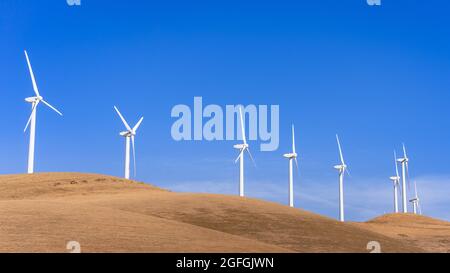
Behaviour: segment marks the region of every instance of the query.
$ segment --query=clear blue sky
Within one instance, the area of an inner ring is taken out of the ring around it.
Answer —
[[[257,169],[247,163],[247,192],[249,196],[287,203],[287,161],[280,156],[290,147],[290,123],[296,123],[301,174],[296,180],[296,203],[300,207],[335,218],[338,212],[338,180],[333,165],[339,162],[334,135],[339,132],[352,177],[346,179],[347,216],[351,220],[363,220],[392,210],[392,187],[388,178],[394,171],[392,152],[405,142],[409,150],[411,178],[417,180],[425,214],[450,220],[450,143],[450,22],[448,1],[382,0],[382,7],[369,7],[364,0],[338,1],[334,0],[308,1],[116,1],[82,0],[81,7],[69,7],[65,0],[49,1],[3,0],[0,4],[0,87],[2,102],[0,109],[0,174],[26,172],[28,134],[22,133],[30,111],[23,98],[34,95],[22,50],[28,50],[41,92],[47,100],[65,113],[63,119],[45,107],[39,107],[37,124],[36,171],[57,171],[92,172],[123,176],[124,141],[118,134],[124,128],[112,108],[116,104],[132,124],[142,115],[146,116],[137,138],[138,180],[179,191],[199,191],[236,194],[238,189],[238,166],[233,163],[237,152],[231,146],[237,142],[174,142],[170,135],[172,107],[177,104],[192,104],[194,96],[203,96],[204,104],[280,104],[281,143],[279,151],[264,154],[253,148]]]

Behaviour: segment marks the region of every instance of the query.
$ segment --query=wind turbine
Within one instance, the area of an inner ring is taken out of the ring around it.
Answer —
[[[339,165],[334,166],[334,168],[338,170],[339,174],[339,205],[339,219],[342,223],[343,222],[345,221],[344,212],[344,175],[346,171],[349,174],[347,167],[345,163],[341,146],[338,135],[336,133],[336,138],[340,155],[341,164]]]
[[[408,166],[409,158],[407,157],[406,148],[404,144],[403,145],[403,150],[404,154],[403,158],[401,158],[397,159],[397,162],[401,163],[402,167],[402,197],[403,213],[407,213],[408,212],[407,203],[407,198],[406,181],[406,177],[408,170]]]
[[[233,146],[234,148],[240,150],[239,155],[235,161],[236,164],[239,160],[240,162],[240,173],[239,194],[240,198],[245,196],[244,187],[244,154],[246,150],[254,164],[254,161],[252,155],[249,149],[249,146],[246,139],[245,126],[243,119],[242,107],[240,107],[239,110],[240,118],[241,130],[242,134],[243,142],[242,144],[238,144]]]
[[[395,213],[397,213],[399,212],[398,199],[398,188],[400,184],[400,178],[398,170],[397,160],[397,156],[395,150],[394,152],[394,162],[396,170],[396,176],[391,176],[390,179],[393,183],[394,189],[394,207]]]
[[[418,196],[417,187],[416,182],[414,182],[415,193],[415,197],[409,201],[413,204],[413,210],[414,214],[417,214],[419,212],[420,216],[422,213],[420,204],[420,200]]]
[[[57,113],[62,116],[62,113],[43,99],[39,92],[38,88],[29,58],[26,50],[24,51],[28,66],[32,82],[34,92],[36,96],[32,97],[25,98],[25,102],[31,103],[31,114],[25,127],[24,131],[25,133],[30,125],[30,140],[29,144],[28,167],[28,174],[34,174],[34,165],[35,143],[36,121],[36,117],[37,107],[39,104],[41,102],[53,110]]]
[[[294,200],[293,181],[293,161],[295,161],[298,170],[298,165],[296,149],[295,142],[295,129],[293,124],[292,126],[292,152],[290,153],[284,154],[284,157],[288,159],[289,161],[289,203],[290,207],[294,207]]]
[[[136,175],[136,166],[135,145],[135,139],[136,133],[142,122],[144,118],[145,117],[141,117],[141,118],[136,125],[132,128],[131,128],[122,115],[116,106],[114,106],[114,108],[122,121],[126,128],[126,131],[121,132],[120,135],[126,139],[126,143],[125,164],[125,179],[130,179],[130,141],[131,141],[133,153],[134,173],[135,177]]]

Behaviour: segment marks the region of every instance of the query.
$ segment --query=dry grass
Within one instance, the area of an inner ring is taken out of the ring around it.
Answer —
[[[367,252],[366,246],[369,241],[379,241],[384,252],[401,252],[448,251],[450,243],[441,237],[449,234],[450,228],[447,222],[431,222],[414,218],[390,220],[377,219],[368,223],[342,223],[313,213],[259,200],[220,195],[174,193],[145,184],[102,175],[70,173],[51,173],[45,174],[0,176],[0,252],[66,252],[65,243],[72,240],[80,241],[83,252],[272,252]],[[394,235],[398,233],[407,234],[408,238]]]
[[[437,252],[450,253],[450,223],[428,217],[409,214],[389,214],[374,219],[365,223],[356,223],[355,225],[383,234],[392,238],[404,241],[409,242],[429,252]]]

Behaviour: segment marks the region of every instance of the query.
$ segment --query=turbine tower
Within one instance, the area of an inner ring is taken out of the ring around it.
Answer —
[[[406,148],[404,144],[403,145],[403,150],[404,154],[403,158],[401,158],[397,159],[397,162],[401,163],[402,169],[402,197],[403,213],[407,213],[408,212],[407,201],[406,179],[406,176],[408,172],[408,166],[409,158],[407,157]]]
[[[239,189],[239,194],[240,198],[245,196],[244,187],[244,156],[246,150],[254,164],[254,161],[252,155],[249,149],[249,146],[246,139],[245,126],[243,119],[242,107],[240,107],[239,110],[241,129],[242,136],[243,140],[243,144],[238,144],[233,146],[234,148],[239,150],[239,155],[235,161],[236,164],[239,160],[240,162],[240,168]]]
[[[25,133],[30,125],[30,140],[29,144],[28,167],[28,174],[34,174],[34,167],[35,145],[36,121],[36,117],[37,107],[39,104],[41,102],[53,110],[57,113],[62,116],[62,113],[54,107],[45,101],[39,92],[38,88],[29,58],[26,50],[24,51],[28,66],[33,88],[35,95],[34,97],[29,97],[25,99],[26,102],[31,103],[31,114],[25,127],[24,131]]]
[[[395,213],[399,213],[398,198],[398,188],[400,185],[400,178],[398,170],[397,160],[397,156],[395,150],[394,153],[394,161],[396,172],[396,176],[391,176],[390,179],[393,183],[394,189],[394,209]]]
[[[418,214],[419,212],[420,216],[422,213],[420,204],[420,200],[418,196],[417,187],[416,182],[414,182],[415,193],[415,197],[409,201],[413,204],[413,210],[414,214]]]
[[[344,175],[346,171],[349,174],[347,167],[345,163],[341,146],[338,135],[336,135],[336,138],[338,146],[340,156],[341,164],[339,165],[334,166],[334,168],[338,170],[339,174],[339,219],[342,223],[343,222],[345,221],[344,210]]]
[[[295,129],[293,124],[292,126],[292,152],[290,153],[284,154],[284,157],[288,159],[289,161],[289,203],[290,207],[294,207],[294,200],[293,181],[293,162],[294,160],[298,170],[298,165],[296,149],[295,142]]]
[[[134,172],[134,176],[136,176],[136,166],[135,145],[135,139],[136,133],[142,122],[144,118],[145,117],[141,117],[141,118],[136,125],[132,128],[131,128],[122,115],[116,106],[114,106],[114,108],[122,121],[126,128],[126,131],[121,132],[120,135],[125,138],[126,142],[125,163],[125,176],[124,174],[125,179],[130,179],[130,141],[131,141],[133,153]]]

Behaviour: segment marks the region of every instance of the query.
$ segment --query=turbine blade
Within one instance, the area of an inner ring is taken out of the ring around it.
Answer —
[[[33,89],[36,95],[37,96],[39,97],[40,96],[38,88],[36,82],[35,78],[30,61],[26,50],[24,51],[26,58],[27,62],[33,86]]]
[[[294,155],[296,153],[295,138],[295,129],[293,124],[292,126],[292,143],[293,147],[292,147]]]
[[[404,158],[407,158],[406,148],[404,142],[403,145]]]
[[[133,129],[133,132],[136,133],[136,132],[140,126],[144,118],[145,117],[141,117],[141,118],[138,122]]]
[[[245,128],[244,120],[243,118],[242,107],[240,107],[239,110],[240,114],[241,128],[242,135],[244,144],[248,144],[247,143]]]
[[[343,165],[345,165],[345,163],[342,150],[339,138],[337,134],[336,133],[336,137],[339,151],[340,155],[341,163]]]
[[[133,157],[134,171],[134,175],[136,178],[136,162],[135,147],[135,137],[133,136],[131,136],[132,146]]]
[[[235,161],[235,163],[237,163],[243,154],[243,150],[242,148],[238,156]]]
[[[407,182],[408,192],[411,188],[410,178],[409,171],[409,164],[408,162],[404,163],[406,164],[406,177],[408,184]]]
[[[63,116],[63,114],[61,112],[51,105],[44,100],[42,100],[42,102],[57,113],[61,116]]]
[[[300,172],[299,167],[298,161],[296,156],[294,160],[296,165],[297,170],[298,174]]]
[[[121,119],[123,123],[128,131],[132,131],[131,127],[128,124],[120,112],[116,106],[114,106],[114,108]]]
[[[253,163],[256,168],[256,164],[252,155],[250,151],[250,149],[246,148],[248,149],[246,149],[250,157],[252,162],[253,162]]]
[[[396,169],[396,176],[399,177],[399,172],[398,168],[397,155],[395,149],[394,152],[394,161]]]
[[[36,110],[37,106],[39,103],[39,101],[38,101],[33,105],[32,110],[30,116],[24,130],[25,133],[31,121],[33,115]]]
[[[349,176],[350,177],[352,177],[348,169],[349,168],[345,168],[345,170]]]
[[[418,199],[417,184],[415,180],[414,182],[415,196],[416,199]]]

